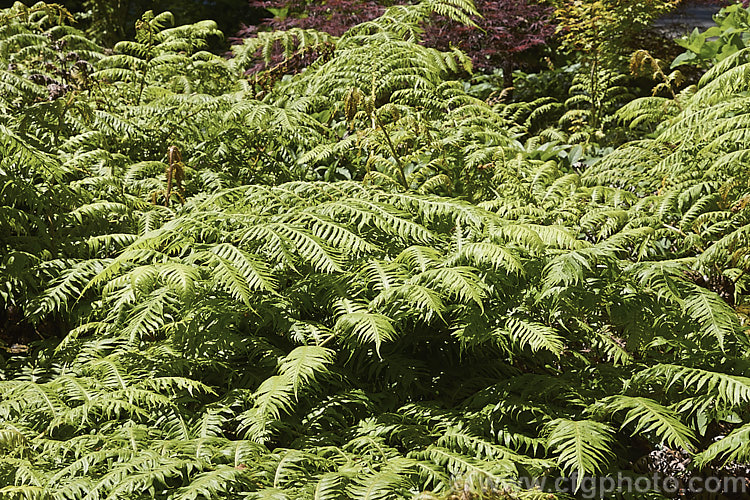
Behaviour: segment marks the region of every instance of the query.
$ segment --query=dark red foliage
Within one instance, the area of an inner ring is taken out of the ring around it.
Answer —
[[[501,67],[507,70],[516,66],[518,54],[536,46],[544,44],[554,33],[555,27],[552,17],[553,9],[536,3],[532,0],[475,0],[475,5],[483,17],[475,20],[480,28],[466,26],[446,18],[436,16],[425,25],[424,44],[443,50],[458,46],[471,57],[477,70]],[[373,19],[381,15],[387,5],[406,2],[389,2],[385,0],[329,0],[325,2],[313,2],[308,5],[304,0],[250,0],[250,6],[257,8],[288,9],[289,14],[285,19],[274,18],[268,19],[258,26],[246,27],[238,33],[238,39],[252,36],[260,29],[288,29],[292,27],[311,28],[337,35],[341,34],[354,25]]]
[[[511,67],[515,65],[517,55],[531,48],[544,44],[556,32],[552,17],[554,9],[523,0],[475,0],[475,5],[483,18],[475,20],[481,29],[463,25],[449,19],[434,19],[425,29],[425,44],[444,50],[457,45],[472,58],[475,68],[484,69],[495,67]]]
[[[305,1],[295,0],[250,0],[251,7],[257,8],[288,9],[290,14],[283,19],[277,18],[269,18],[257,27],[253,26],[246,27],[238,33],[238,37],[243,38],[254,35],[258,28],[269,28],[275,30],[284,30],[294,27],[306,29],[314,29],[327,32],[335,36],[339,36],[353,26],[380,16],[385,9],[381,2],[370,0],[330,0],[326,2],[314,2],[307,5]]]

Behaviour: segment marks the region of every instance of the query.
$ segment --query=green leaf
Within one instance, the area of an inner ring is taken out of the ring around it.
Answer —
[[[665,444],[672,448],[692,451],[697,440],[695,434],[685,425],[681,421],[677,412],[661,405],[655,401],[647,398],[616,395],[601,400],[598,404],[606,413],[616,413],[620,411],[626,411],[622,425],[622,429],[631,424],[635,424],[633,434],[642,433],[653,435],[655,441]]]
[[[530,322],[522,319],[512,318],[508,318],[502,331],[509,337],[523,346],[529,346],[534,353],[540,350],[546,350],[559,357],[564,349],[564,339],[552,328],[537,322]]]
[[[590,420],[582,420],[556,419],[546,424],[548,446],[557,457],[557,462],[564,472],[570,475],[576,474],[577,481],[574,487],[574,491],[578,490],[585,475],[590,474],[598,474],[606,469],[609,461],[614,455],[612,449],[614,433],[608,425]]]
[[[382,343],[396,340],[397,334],[389,318],[381,314],[364,312],[353,312],[339,316],[336,322],[335,330],[351,338],[354,338],[358,344],[362,345],[373,343],[377,354],[380,355],[380,348]]]
[[[308,384],[311,380],[315,380],[319,376],[328,372],[327,366],[333,362],[334,354],[333,350],[318,346],[299,346],[287,355],[283,360],[279,368],[279,373],[285,377],[292,381],[294,396],[298,397],[298,390]]]

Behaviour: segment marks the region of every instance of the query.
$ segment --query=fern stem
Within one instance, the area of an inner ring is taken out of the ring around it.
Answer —
[[[403,187],[408,188],[409,187],[405,177],[403,166],[402,162],[398,156],[394,146],[388,133],[387,133],[383,124],[379,117],[378,118],[376,109],[373,113],[374,118],[378,126],[381,130],[396,162],[398,167],[398,171],[400,175],[400,179]]]

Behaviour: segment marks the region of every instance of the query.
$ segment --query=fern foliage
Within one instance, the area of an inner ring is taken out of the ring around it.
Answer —
[[[677,96],[657,121],[653,99],[631,101],[615,118],[653,124],[653,136],[625,144],[584,169],[571,160],[582,152],[559,131],[539,131],[526,111],[471,98],[458,78],[471,68],[460,51],[442,52],[419,45],[420,23],[432,11],[468,22],[473,9],[469,1],[429,1],[397,7],[339,37],[307,32],[272,33],[237,48],[229,61],[205,51],[210,38],[222,36],[211,21],[173,28],[171,14],[143,14],[135,38],[107,51],[90,43],[44,4],[0,10],[0,134],[0,306],[3,334],[0,373],[0,495],[24,499],[401,498],[491,485],[514,498],[542,498],[519,479],[632,471],[649,451],[666,448],[687,452],[694,467],[711,468],[748,460],[747,298],[750,186],[747,181],[747,54],[741,51],[707,72],[694,92]],[[258,80],[244,76],[258,49],[278,42],[291,52],[328,43],[332,51],[295,74]],[[614,105],[623,89],[608,75],[611,92],[580,79],[563,123],[595,101],[598,110]]]

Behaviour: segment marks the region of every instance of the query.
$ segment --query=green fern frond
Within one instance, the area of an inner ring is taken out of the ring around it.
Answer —
[[[750,425],[746,424],[733,430],[727,435],[708,446],[708,448],[695,456],[694,463],[699,467],[704,467],[715,461],[726,464],[732,462],[741,463],[745,463],[750,455],[750,450],[748,447],[748,439],[750,431]]]
[[[743,405],[750,397],[750,379],[744,377],[696,368],[669,364],[658,364],[641,372],[635,377],[635,381],[639,382],[656,377],[663,377],[668,388],[677,384],[682,386],[683,390],[706,393],[722,404],[733,406]]]
[[[624,396],[619,395],[609,397],[602,400],[597,404],[605,413],[616,413],[622,411],[626,411],[622,424],[623,428],[634,423],[634,433],[653,433],[659,440],[672,448],[681,449],[690,451],[695,449],[696,436],[680,419],[676,412],[648,398]]]
[[[548,351],[559,357],[563,351],[564,345],[564,340],[554,329],[539,323],[526,321],[522,319],[513,318],[509,318],[506,322],[502,332],[516,342],[522,346],[529,346],[533,352],[544,350]]]
[[[388,317],[377,313],[359,312],[352,312],[339,316],[336,322],[335,331],[339,332],[343,335],[354,340],[358,345],[366,345],[372,343],[378,356],[380,355],[380,347],[385,342],[391,342],[397,338],[397,333]]]
[[[614,455],[612,448],[614,434],[611,428],[605,424],[588,420],[555,419],[547,424],[548,436],[548,446],[557,456],[557,462],[564,472],[571,474],[576,473],[577,481],[574,487],[576,491],[581,487],[581,482],[586,474],[596,474],[605,470],[609,461]]]

